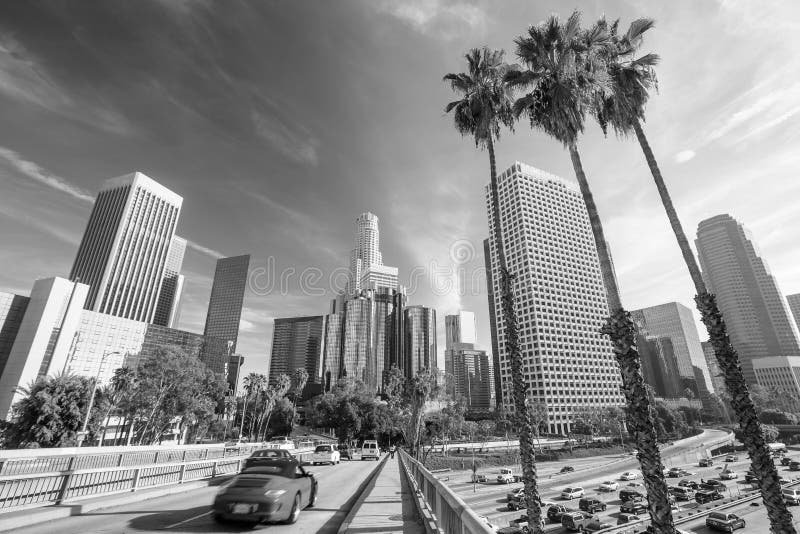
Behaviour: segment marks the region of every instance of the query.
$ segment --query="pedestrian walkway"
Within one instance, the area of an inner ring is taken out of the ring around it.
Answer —
[[[346,530],[346,534],[371,533],[388,534],[397,533],[424,534],[425,530],[419,519],[414,502],[414,495],[412,489],[407,482],[399,462],[399,454],[392,458],[388,458],[376,478],[374,485],[367,489],[368,493]]]

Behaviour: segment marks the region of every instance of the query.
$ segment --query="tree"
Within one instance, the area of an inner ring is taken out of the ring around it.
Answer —
[[[766,425],[762,425],[763,436],[766,442],[769,443],[775,442],[779,436],[779,431],[776,426],[764,424]]]
[[[635,57],[642,43],[644,34],[655,25],[651,19],[637,19],[624,34],[617,34],[618,21],[610,26],[612,46],[605,48],[606,69],[612,82],[612,91],[600,93],[595,101],[595,114],[604,131],[609,123],[619,136],[626,137],[634,133],[642,149],[696,291],[695,301],[725,379],[726,386],[731,395],[731,402],[743,432],[743,441],[748,450],[774,532],[795,534],[796,530],[792,525],[792,517],[783,498],[774,463],[764,440],[754,405],[748,391],[737,352],[731,344],[724,319],[713,294],[709,293],[697,262],[690,246],[652,150],[642,127],[650,91],[656,87],[655,67],[659,57],[653,53]],[[599,29],[609,28],[604,19],[595,26]]]
[[[298,398],[301,398],[309,377],[308,372],[303,368],[299,368],[295,370],[292,382],[293,398],[292,408],[293,408],[290,431],[294,428],[296,415],[296,406]]]
[[[528,35],[515,39],[517,55],[525,69],[514,68],[506,76],[507,83],[513,87],[529,91],[514,102],[513,110],[516,117],[526,116],[532,128],[541,130],[561,143],[568,149],[582,196],[586,205],[599,259],[601,273],[606,291],[610,316],[601,331],[611,339],[622,377],[623,391],[628,406],[630,427],[639,451],[639,458],[650,504],[649,509],[655,534],[673,534],[674,527],[658,444],[643,380],[639,355],[636,346],[636,329],[629,313],[623,308],[603,227],[582,165],[578,148],[578,138],[584,129],[586,112],[592,109],[596,99],[608,91],[608,77],[602,53],[610,44],[608,32],[599,25],[585,32],[580,29],[580,15],[576,10],[563,25],[555,15],[542,24],[529,27]]]
[[[257,435],[264,438],[269,425],[269,420],[277,402],[287,394],[291,387],[291,378],[285,374],[279,374],[275,384],[267,387],[260,400],[261,408]]]
[[[541,500],[537,487],[537,478],[531,426],[525,405],[527,386],[523,373],[523,357],[519,348],[517,322],[513,284],[514,277],[508,270],[502,238],[494,144],[494,139],[499,139],[501,126],[513,129],[512,94],[504,80],[508,70],[503,61],[504,51],[472,48],[465,56],[468,64],[468,73],[448,74],[443,78],[462,98],[447,104],[445,113],[454,112],[454,124],[459,133],[473,137],[477,148],[486,148],[489,156],[493,238],[500,278],[500,289],[501,309],[505,334],[505,352],[511,363],[512,388],[522,461],[526,506],[534,534],[540,534]]]

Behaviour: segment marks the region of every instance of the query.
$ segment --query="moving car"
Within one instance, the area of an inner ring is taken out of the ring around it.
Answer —
[[[695,501],[699,504],[704,504],[712,501],[725,499],[722,493],[716,490],[701,490],[696,493],[695,497]]]
[[[238,475],[230,482],[222,486],[216,495],[212,508],[213,519],[217,521],[231,520],[256,524],[260,522],[284,520],[289,523],[296,522],[302,509],[313,505],[317,494],[318,484],[312,473],[305,471],[297,459],[270,458],[263,461],[259,466],[250,468],[247,472]]]
[[[594,520],[594,516],[590,513],[577,511],[579,512],[570,512],[561,515],[561,525],[568,531],[578,532],[583,531],[586,526]]]
[[[502,534],[525,534],[529,532],[528,523],[528,517],[525,513],[518,518],[509,521],[509,526],[499,530],[498,532]],[[545,523],[544,518],[541,518],[540,526],[543,528]]]
[[[366,440],[362,443],[361,454],[361,460],[372,459],[379,460],[380,456],[380,451],[376,440]]]
[[[798,461],[791,461],[789,465],[789,470],[794,471],[800,471],[800,462]]]
[[[800,504],[800,489],[788,488],[782,489],[782,493],[787,503],[790,504],[796,505]]]
[[[245,459],[242,471],[247,469],[261,465],[266,461],[277,458],[288,459],[295,458],[291,453],[284,449],[260,449],[252,453],[251,456]]]
[[[471,478],[471,482],[474,483],[483,483],[488,482],[488,477],[484,474],[472,473]]]
[[[716,480],[704,480],[706,481],[701,480],[700,489],[705,490],[723,490],[726,488],[725,484],[720,481]]]
[[[785,456],[782,459],[781,457],[781,462],[780,462],[782,466],[789,466],[792,462],[793,461],[791,457]]]
[[[639,477],[638,473],[634,471],[629,471],[622,473],[620,476],[620,480],[633,480]]]
[[[736,455],[730,454],[726,456],[724,460],[726,462],[735,462],[739,459],[738,458]]]
[[[622,513],[633,514],[638,515],[647,513],[647,507],[646,503],[642,500],[630,500],[624,502],[620,507],[620,512]]]
[[[706,526],[711,529],[732,532],[740,528],[745,528],[746,524],[745,520],[734,514],[721,512],[711,512],[706,519]]]
[[[570,466],[563,466],[559,472],[561,474],[563,474],[573,472],[574,472],[574,467]]]
[[[595,498],[589,498],[585,497],[580,499],[579,504],[579,510],[594,513],[598,511],[605,511],[607,508],[607,504],[600,500]]]
[[[524,495],[524,487],[520,487],[511,491],[506,494],[507,501],[509,502],[514,499],[516,499]]]
[[[509,484],[514,482],[514,478],[512,470],[508,468],[501,468],[499,474],[496,479],[499,484]]]
[[[623,502],[631,500],[644,500],[644,495],[641,493],[635,490],[627,488],[623,488],[619,493],[619,497]]]
[[[723,480],[730,480],[737,479],[738,477],[738,473],[734,471],[724,470],[720,473],[720,479]]]
[[[599,488],[599,491],[608,492],[615,491],[619,488],[619,484],[617,482],[613,481],[605,481],[600,484]]]
[[[684,487],[689,488],[695,490],[699,489],[699,483],[686,479],[682,480],[678,483],[679,488],[680,487]]]
[[[619,513],[617,523],[619,525],[639,521],[640,517],[636,514],[624,513]]]
[[[550,506],[547,510],[547,517],[551,522],[558,523],[562,522],[561,521],[562,514],[569,513],[577,511],[560,504],[555,504]]]
[[[333,465],[340,463],[340,453],[333,444],[323,444],[317,446],[311,456],[311,461],[313,465],[322,464],[327,463]]]
[[[561,498],[571,500],[571,499],[583,497],[585,492],[583,487],[576,486],[574,487],[568,487],[564,489],[561,493]]]
[[[712,458],[704,458],[699,460],[699,466],[702,467],[708,467],[712,466],[714,462]]]
[[[755,474],[753,473],[752,468],[745,475],[745,481],[749,483],[757,482],[757,478]]]
[[[599,518],[595,518],[583,527],[583,532],[596,532],[611,528],[614,526],[612,523],[605,521],[600,520]]]
[[[695,490],[688,487],[679,486],[674,488],[671,494],[675,496],[676,500],[689,501],[694,499],[695,495]]]
[[[267,442],[270,448],[274,448],[291,450],[295,448],[294,442],[290,438],[286,436],[277,436],[279,437],[274,437]]]

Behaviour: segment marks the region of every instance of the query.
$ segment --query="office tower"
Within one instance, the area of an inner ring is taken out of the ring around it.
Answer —
[[[472,348],[476,342],[476,330],[475,317],[474,313],[461,310],[458,314],[445,316],[446,342],[446,349],[453,349],[465,344]]]
[[[791,397],[796,398],[800,397],[800,356],[777,356],[773,357],[760,358],[753,360],[753,368],[758,384],[768,388],[774,388],[780,391],[788,393],[787,397]],[[780,409],[777,405],[775,409]]]
[[[232,341],[231,353],[236,352],[236,348],[242,311],[242,306],[247,280],[250,255],[234,256],[217,260],[204,331],[204,335],[226,340]]]
[[[62,372],[65,366],[68,352],[74,338],[79,318],[89,291],[89,286],[81,283],[74,283],[63,278],[56,277],[37,280],[34,284],[26,310],[19,327],[0,380],[0,417],[7,418],[13,403],[21,398],[18,388],[27,386],[39,377]]]
[[[671,338],[664,336],[660,337],[647,335],[645,330],[640,328],[637,337],[637,346],[641,359],[642,372],[645,382],[653,387],[655,395],[664,398],[676,398],[683,395],[681,388],[681,379]]]
[[[694,396],[699,396],[702,389],[712,382],[708,372],[700,340],[692,313],[688,307],[676,302],[671,302],[631,311],[634,321],[646,330],[650,336],[667,337],[671,339],[678,368],[680,382],[673,388],[681,394],[677,396],[683,396],[683,392],[687,389],[691,390]],[[702,384],[696,379],[694,371],[695,366],[701,370],[703,378]]]
[[[178,236],[173,236],[166,262],[162,279],[161,289],[152,324],[173,328],[178,324],[180,300],[184,281],[184,277],[180,273],[185,253],[187,240]]]
[[[360,381],[373,389],[377,388],[377,378],[373,373],[375,366],[372,338],[373,324],[373,309],[374,301],[366,294],[362,294],[347,301],[344,314],[344,327],[341,358],[341,377]]]
[[[380,249],[379,226],[379,220],[377,216],[369,212],[365,212],[358,216],[355,222],[356,226],[355,247],[351,252],[350,267],[350,272],[347,291],[348,295],[356,295],[362,288],[361,281],[364,274],[373,266],[382,267],[383,263]]]
[[[491,340],[494,389],[494,396],[497,407],[502,410],[503,406],[501,401],[502,397],[501,370],[500,369],[500,354],[498,346],[497,325],[494,304],[494,286],[492,282],[493,274],[491,263],[490,241],[488,238],[483,240],[484,256],[484,261],[486,278]]]
[[[437,368],[437,344],[436,313],[434,309],[418,305],[408,306],[404,309],[405,335],[405,345],[406,375],[410,377],[425,369],[433,370]]]
[[[786,298],[788,305],[795,322],[796,326],[800,329],[800,293],[796,293],[798,294],[787,295]]]
[[[130,319],[151,322],[154,316],[170,244],[179,218],[182,202],[181,197],[140,172],[130,174],[107,180],[97,196],[69,278],[91,286],[85,305],[86,309]]]
[[[269,369],[269,384],[276,384],[278,376],[283,373],[292,377],[297,369],[305,369],[308,374],[308,380],[305,392],[312,394],[318,394],[322,392],[323,377],[323,360],[326,325],[326,316],[305,316],[303,317],[281,318],[275,319]]]
[[[494,409],[494,387],[493,370],[490,359],[485,351],[477,350],[468,347],[469,344],[461,344],[460,348],[450,348],[445,351],[445,374],[452,376],[452,389],[451,394],[456,398],[461,397],[466,400],[467,409],[472,412],[486,412]]]
[[[369,289],[386,288],[395,291],[398,287],[398,268],[381,265],[369,265],[363,272],[360,279],[360,283],[358,287],[361,289]]]
[[[589,407],[618,406],[624,404],[620,389],[621,380],[610,342],[599,331],[609,312],[595,244],[586,208],[577,186],[563,179],[518,162],[498,176],[500,227],[509,270],[515,276],[514,287],[524,375],[530,400],[548,406],[548,433],[569,433],[574,414]],[[494,242],[491,191],[487,184],[485,191],[490,234],[490,250],[494,308],[500,360],[503,410],[513,412],[510,358],[505,349],[505,327],[501,310],[499,269]]]
[[[323,382],[323,391],[328,392],[342,376],[342,358],[343,342],[344,310],[329,314],[325,318],[325,329],[323,353],[323,368],[322,372]]]
[[[30,298],[26,296],[3,292],[0,292],[0,375],[1,377],[26,311]]]
[[[750,384],[757,384],[752,362],[756,358],[779,356],[800,356],[800,345],[797,326],[790,316],[786,301],[749,231],[739,222],[729,215],[723,214],[699,222],[696,244],[702,270],[709,292],[716,295],[718,305],[726,323],[731,342],[739,355],[745,379]]]
[[[712,344],[706,340],[705,342],[701,342],[701,344],[714,391],[718,396],[726,392],[727,392],[724,379],[724,375],[717,360]]]

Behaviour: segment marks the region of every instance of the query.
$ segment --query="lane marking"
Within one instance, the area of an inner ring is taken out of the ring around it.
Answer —
[[[210,510],[201,514],[181,521],[161,528],[165,530],[173,528],[184,524],[200,518],[207,515],[211,514],[213,512]]]

